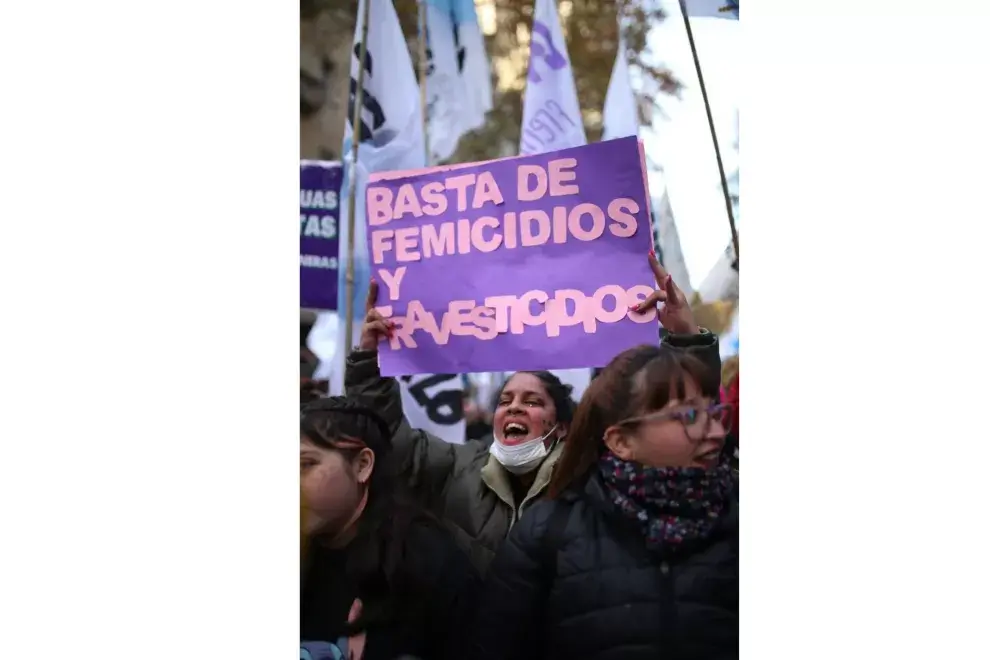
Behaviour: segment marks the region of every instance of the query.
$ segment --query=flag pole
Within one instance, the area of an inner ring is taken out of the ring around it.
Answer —
[[[426,0],[419,0],[418,7],[418,67],[420,91],[420,99],[422,126],[422,130],[424,138],[425,158],[424,162],[428,168],[431,164],[427,115],[427,86],[426,82],[427,60],[426,25],[427,21],[426,11]]]
[[[352,137],[352,159],[348,195],[348,257],[345,274],[346,307],[345,322],[345,354],[352,349],[353,345],[355,271],[354,254],[355,230],[356,174],[359,145],[363,136],[360,130],[364,88],[363,87],[370,15],[370,7],[373,0],[364,0],[364,15],[358,19],[362,21],[361,37],[359,46],[358,65],[353,114],[351,119]]]
[[[738,270],[739,254],[738,235],[724,167],[718,143],[714,122],[700,63],[693,36],[685,0],[679,0],[680,7],[702,95],[715,152],[730,229],[735,258],[736,269]]]

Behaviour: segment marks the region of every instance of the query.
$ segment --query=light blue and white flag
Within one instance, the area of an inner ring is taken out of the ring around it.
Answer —
[[[620,34],[618,51],[616,57],[605,99],[603,111],[603,131],[602,140],[608,140],[637,135],[639,130],[639,123],[636,97],[632,89],[624,39]]]
[[[343,145],[344,175],[342,191],[339,267],[346,273],[349,228],[347,224],[350,184],[355,184],[354,286],[353,301],[354,318],[352,344],[358,343],[370,280],[373,274],[367,248],[366,229],[365,192],[369,175],[377,172],[421,168],[425,166],[425,150],[419,89],[409,53],[392,0],[360,0],[351,63],[350,101]],[[408,419],[422,419],[419,427],[446,439],[463,438],[465,428],[462,401],[463,389],[460,379],[440,376],[422,375],[409,379],[399,379]],[[334,364],[330,374],[330,390],[332,394],[342,394],[346,356],[354,346],[346,346],[346,277],[339,277],[337,349],[333,357]],[[363,94],[361,118],[356,129],[351,126],[359,66],[364,66]],[[361,26],[365,2],[371,1],[371,6],[366,54],[363,64],[359,62]],[[352,146],[355,133],[359,139],[357,162],[352,161]]]
[[[681,0],[682,8],[686,6],[686,10],[689,17],[711,17],[728,19],[733,20],[739,20],[739,0]]]
[[[719,350],[721,359],[725,360],[731,357],[739,355],[739,318],[737,309],[733,315],[729,328],[719,337]]]
[[[341,274],[338,280],[338,346],[331,375],[331,394],[343,393],[344,360],[353,346],[345,346],[346,302],[346,270],[348,261],[350,185],[355,185],[354,286],[353,299],[354,319],[352,343],[357,344],[370,279],[372,275],[366,240],[365,190],[370,173],[425,167],[425,154],[419,88],[405,39],[392,0],[360,0],[351,60],[349,104],[342,150],[344,177],[341,190],[340,223],[340,257],[338,261]],[[363,15],[365,2],[371,2],[364,71],[361,119],[356,131],[351,125],[356,94]],[[360,138],[357,162],[352,162],[352,146],[355,132]]]
[[[473,0],[419,0],[426,3],[426,21],[428,65],[426,78],[428,131],[432,162],[442,161],[451,157],[461,136],[467,132],[481,127],[485,123],[486,113],[492,109],[491,72]]]
[[[486,115],[493,108],[492,93],[492,71],[487,55],[484,37],[481,30],[474,0],[452,0],[460,52],[458,57],[463,59],[462,74],[466,89],[467,112],[466,131],[481,127],[485,123]]]
[[[555,0],[536,0],[536,4],[530,44],[530,57],[522,118],[520,154],[527,155],[586,145],[586,137],[571,66],[561,28]]]

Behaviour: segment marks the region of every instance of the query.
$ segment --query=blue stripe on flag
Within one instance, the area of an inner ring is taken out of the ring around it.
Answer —
[[[474,23],[478,21],[475,7],[474,0],[426,0],[427,3],[435,7],[444,13],[451,14],[454,18],[455,22],[459,24]]]
[[[739,0],[682,0],[682,7],[685,7],[689,17],[706,17],[721,18],[735,20],[739,20]]]

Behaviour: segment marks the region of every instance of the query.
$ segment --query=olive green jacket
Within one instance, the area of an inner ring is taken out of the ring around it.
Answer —
[[[565,445],[559,442],[540,466],[529,490],[521,502],[515,502],[510,482],[511,474],[490,455],[488,445],[474,440],[460,445],[445,442],[421,430],[411,428],[404,418],[399,384],[395,379],[382,377],[378,366],[377,351],[356,351],[348,356],[345,375],[345,388],[347,397],[361,397],[383,417],[393,434],[392,450],[386,467],[406,477],[410,488],[424,506],[447,523],[458,543],[468,554],[473,564],[484,574],[495,553],[513,525],[532,503],[543,495],[549,483],[554,466]],[[707,330],[698,335],[666,335],[661,345],[687,349],[710,365],[716,375],[720,373],[717,338]]]

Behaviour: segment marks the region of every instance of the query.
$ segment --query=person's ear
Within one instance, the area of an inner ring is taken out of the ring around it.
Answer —
[[[373,451],[366,447],[361,449],[355,458],[353,464],[357,481],[362,485],[366,485],[369,481],[373,471],[375,462],[375,456]]]
[[[610,451],[621,460],[628,461],[635,460],[635,447],[631,433],[627,430],[612,426],[607,429],[604,435],[604,442]]]

